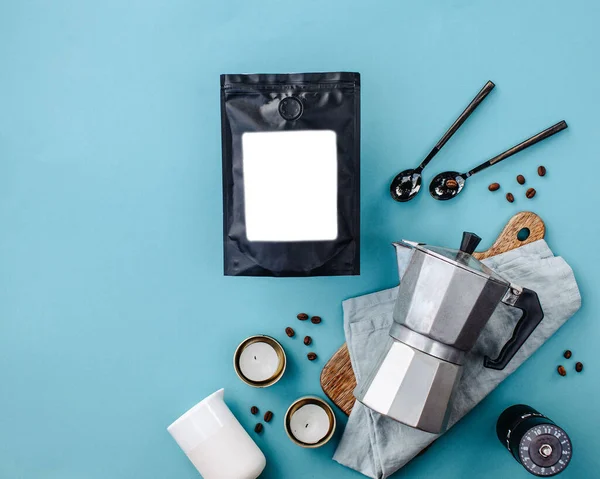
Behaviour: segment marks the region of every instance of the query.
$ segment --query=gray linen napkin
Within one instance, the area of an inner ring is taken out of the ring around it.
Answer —
[[[463,374],[455,396],[449,422],[451,426],[466,414],[531,355],[563,324],[578,310],[581,304],[581,297],[571,268],[561,257],[555,257],[543,239],[483,261],[506,279],[537,292],[545,315],[544,319],[505,369],[500,371],[483,368],[482,355],[496,356],[511,334],[519,315],[518,310],[501,304],[495,311],[465,362]],[[356,402],[341,440],[333,459],[374,479],[386,478],[407,463],[438,436],[406,426],[373,411]],[[343,301],[345,334],[353,369],[359,383],[376,359],[382,345],[389,340],[388,331],[392,321],[392,314],[398,288],[386,290]],[[407,248],[405,257],[399,259],[399,268],[406,268],[412,253]]]

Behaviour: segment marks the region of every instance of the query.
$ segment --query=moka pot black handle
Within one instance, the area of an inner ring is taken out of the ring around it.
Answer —
[[[537,293],[524,287],[519,294],[515,287],[511,285],[512,299],[503,300],[505,303],[522,310],[523,314],[515,326],[512,336],[503,347],[496,359],[485,356],[484,361],[484,366],[491,369],[500,370],[504,369],[515,355],[542,320],[544,315]],[[515,302],[514,295],[518,294]]]

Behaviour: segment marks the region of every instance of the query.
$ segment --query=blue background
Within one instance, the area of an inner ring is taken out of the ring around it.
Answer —
[[[301,394],[322,394],[318,382],[321,365],[343,343],[341,300],[397,284],[391,240],[406,238],[450,246],[456,246],[464,229],[478,232],[488,247],[507,220],[519,210],[534,210],[546,221],[549,246],[572,265],[581,288],[584,307],[549,342],[466,418],[400,474],[399,478],[530,477],[502,448],[494,434],[495,419],[505,406],[526,401],[567,429],[574,442],[574,459],[563,478],[597,477],[600,413],[594,398],[600,392],[597,312],[599,307],[598,202],[600,159],[598,140],[600,3],[594,0],[576,2],[440,0],[426,2],[262,1],[34,1],[0,0],[0,478],[16,478],[195,478],[196,472],[165,429],[170,422],[209,393],[225,386],[227,401],[248,430],[256,423],[248,410],[253,403],[276,414],[258,442],[269,460],[264,478],[357,478],[362,476],[330,460],[338,438],[319,450],[299,449],[286,438],[281,424],[286,407]],[[362,75],[362,276],[292,279],[223,277],[222,271],[222,235],[219,73],[358,70]],[[464,170],[564,118],[570,129],[472,179],[458,200],[437,203],[424,191],[410,204],[397,204],[388,195],[389,180],[401,169],[416,166],[488,78],[498,86],[425,171],[425,182],[444,169]],[[281,339],[288,353],[289,369],[281,383],[265,390],[252,389],[237,379],[231,365],[234,348],[244,337],[261,332]],[[529,201],[513,177],[522,172],[539,194]],[[309,364],[301,336],[311,334],[319,360]],[[320,327],[294,320],[300,310],[323,316]],[[549,168],[545,179],[534,174],[539,163]],[[569,376],[558,377],[555,366],[566,363]],[[503,184],[495,195],[486,190],[492,180]],[[577,359],[587,367],[581,376],[572,371]],[[285,338],[284,327],[296,327],[297,338]],[[502,197],[510,189],[517,197],[513,205]],[[561,356],[566,347],[574,351],[568,363]]]

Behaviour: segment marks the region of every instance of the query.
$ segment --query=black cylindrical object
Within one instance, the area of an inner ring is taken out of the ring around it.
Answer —
[[[554,476],[566,468],[572,457],[572,443],[565,431],[548,418],[529,406],[520,404],[509,407],[499,416],[496,427],[497,436],[502,443],[511,453],[516,460],[531,473],[541,477]]]

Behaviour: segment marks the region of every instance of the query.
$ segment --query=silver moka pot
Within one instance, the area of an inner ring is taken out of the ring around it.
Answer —
[[[473,233],[464,233],[460,250],[456,250],[408,242],[393,243],[400,257],[408,247],[414,251],[401,281],[393,315],[394,322],[390,330],[391,339],[382,352],[373,370],[354,391],[355,397],[368,407],[407,425],[432,433],[445,432],[453,392],[459,380],[465,355],[470,351],[490,317],[500,302],[522,310],[522,315],[515,328],[512,336],[504,346],[496,359],[486,357],[482,359],[486,368],[501,370],[506,366],[543,318],[543,312],[535,291],[510,283],[472,256],[481,239]]]

